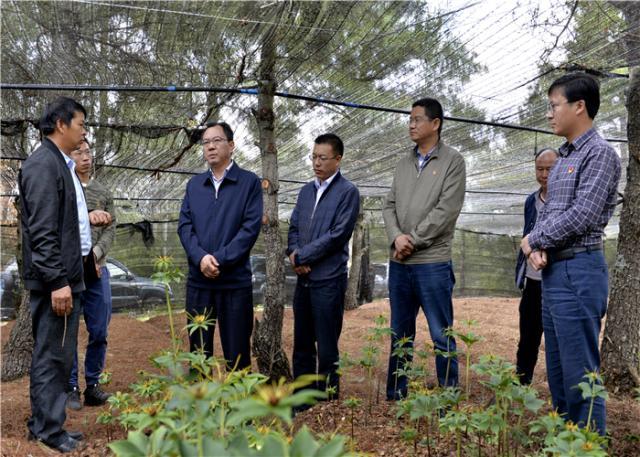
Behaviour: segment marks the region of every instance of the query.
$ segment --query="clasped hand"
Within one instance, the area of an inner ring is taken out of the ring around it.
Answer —
[[[413,240],[410,235],[405,234],[401,234],[395,238],[394,243],[395,250],[394,251],[394,258],[398,260],[403,260],[409,257],[414,251],[414,247]]]
[[[522,239],[521,244],[521,248],[524,254],[528,259],[528,261],[532,266],[535,270],[540,270],[546,267],[548,260],[546,251],[542,250],[533,250],[529,244],[528,234]]]
[[[111,214],[105,211],[101,210],[94,210],[89,213],[89,220],[91,225],[98,226],[105,226],[111,224],[112,220]]]
[[[306,265],[298,265],[297,267],[295,260],[295,256],[297,252],[295,249],[289,256],[289,259],[291,264],[294,271],[297,275],[304,275],[309,274],[311,270],[310,266]]]
[[[211,254],[207,254],[201,259],[200,266],[201,271],[204,276],[211,279],[215,279],[219,276],[220,272],[219,268],[219,264],[215,257]]]

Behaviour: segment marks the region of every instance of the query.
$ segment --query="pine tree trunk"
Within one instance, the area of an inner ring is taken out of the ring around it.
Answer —
[[[285,299],[284,286],[285,281],[284,262],[285,253],[279,228],[278,207],[278,163],[274,132],[275,116],[273,108],[276,86],[274,78],[276,52],[274,36],[266,36],[262,44],[258,86],[259,90],[258,107],[254,113],[259,131],[259,144],[262,162],[264,212],[262,230],[264,238],[266,266],[266,283],[264,295],[264,309],[262,320],[256,320],[253,338],[253,351],[257,359],[259,371],[274,380],[284,377],[291,380],[291,373],[288,359],[282,348],[282,329]]]
[[[33,342],[31,318],[29,300],[29,293],[20,285],[22,289],[21,295],[22,297],[16,320],[8,340],[2,350],[2,367],[0,371],[0,380],[3,382],[10,381],[21,377],[29,373],[30,369],[33,346]],[[20,278],[22,278],[22,250],[21,225],[21,211],[19,202],[16,199],[17,229],[16,256]],[[15,287],[20,286],[15,283]]]
[[[361,272],[361,277],[358,295],[360,304],[372,302],[373,298],[373,294],[375,283],[375,275],[372,268],[370,255],[371,251],[370,232],[369,224],[365,223],[363,226],[363,246]]]
[[[351,241],[352,245],[351,254],[351,264],[345,296],[345,310],[351,310],[356,309],[361,305],[359,293],[362,282],[362,271],[364,248],[364,221],[363,202],[361,197],[359,211]]]
[[[32,352],[33,348],[32,327],[28,291],[23,291],[21,301],[16,320],[12,329],[9,339],[2,350],[2,365],[0,379],[3,382],[12,381],[28,374],[30,370]]]
[[[612,286],[602,349],[602,371],[609,391],[629,393],[634,386],[640,386],[640,258],[637,253],[640,242],[640,39],[636,33],[640,22],[640,10],[634,2],[613,2],[625,13],[629,30],[634,31],[626,35],[625,44],[629,51],[628,58],[630,66],[630,81],[627,98],[628,123],[627,127],[629,158],[629,165],[627,169],[627,181],[624,193],[624,201],[620,221],[620,231],[618,239],[617,259],[614,268]]]

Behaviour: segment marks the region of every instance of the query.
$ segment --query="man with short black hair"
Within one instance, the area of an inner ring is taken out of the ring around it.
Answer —
[[[75,172],[75,164],[69,155],[85,139],[85,109],[74,100],[66,97],[59,97],[46,106],[39,125],[43,138],[41,145],[26,159],[21,168],[18,181],[21,199],[21,222],[23,242],[23,275],[25,288],[30,290],[30,303],[34,343],[30,375],[31,416],[28,421],[29,437],[61,452],[70,452],[80,447],[81,433],[64,430],[66,393],[65,389],[70,373],[76,346],[80,308],[80,293],[85,289],[84,280],[85,268],[92,268],[90,225],[107,225],[111,219],[108,213],[96,210],[89,214],[81,184]]]
[[[572,73],[555,80],[548,90],[549,106],[547,117],[555,134],[568,140],[558,149],[560,156],[548,179],[548,199],[533,231],[522,239],[521,246],[524,253],[535,268],[542,269],[543,321],[545,340],[547,375],[554,406],[566,418],[581,426],[590,426],[602,434],[606,432],[605,401],[600,397],[584,399],[577,385],[584,380],[585,372],[598,372],[600,367],[599,340],[601,321],[607,311],[608,279],[607,265],[603,253],[603,239],[604,229],[615,209],[621,169],[620,161],[615,151],[593,128],[593,121],[598,111],[600,102],[599,86],[595,79],[585,73]],[[587,425],[588,416],[593,421]]]
[[[253,327],[252,277],[250,262],[250,252],[259,235],[263,211],[262,192],[260,180],[255,174],[239,167],[232,159],[234,149],[233,132],[229,125],[223,122],[208,123],[202,135],[203,155],[210,169],[193,177],[188,182],[179,217],[178,234],[188,257],[189,268],[186,296],[186,311],[191,317],[201,315],[215,321],[205,329],[189,333],[191,352],[202,350],[207,357],[213,356],[213,340],[216,320],[219,326],[222,347],[228,368],[243,369],[251,367],[250,339]]]
[[[342,176],[339,166],[344,155],[343,141],[333,132],[317,136],[310,159],[316,178],[302,187],[292,214],[289,227],[287,255],[294,270],[298,276],[293,302],[294,324],[293,372],[295,378],[308,374],[318,374],[322,379],[316,382],[314,387],[322,391],[328,390],[332,398],[339,398],[339,378],[338,371],[339,352],[338,343],[342,328],[344,309],[344,300],[347,284],[347,264],[349,256],[348,243],[354,229],[359,210],[359,192],[355,185]]]
[[[391,188],[386,199],[383,215],[390,245],[389,290],[392,334],[386,393],[388,400],[397,400],[407,396],[407,377],[401,373],[412,360],[410,353],[402,358],[398,356],[397,346],[401,344],[409,352],[413,345],[416,332],[416,317],[421,307],[425,314],[436,352],[436,367],[438,383],[442,386],[456,386],[458,382],[458,368],[455,338],[446,336],[446,330],[454,324],[452,294],[455,281],[451,259],[451,246],[456,222],[464,201],[466,172],[464,159],[459,152],[444,144],[440,137],[443,121],[442,105],[436,99],[424,98],[413,103],[409,123],[409,134],[416,146],[398,161]]]
[[[526,385],[531,384],[537,359],[543,331],[542,320],[542,283],[541,272],[536,270],[528,261],[521,249],[518,254],[516,269],[516,286],[523,291],[519,306],[519,324],[520,338],[518,344],[516,359],[516,372],[520,379],[521,384]],[[537,216],[543,209],[547,196],[547,183],[548,177],[558,157],[557,151],[552,148],[544,148],[536,152],[534,160],[536,181],[540,184],[540,188],[528,196],[525,202],[523,237],[532,231],[535,225]]]
[[[100,388],[99,380],[104,367],[106,355],[108,327],[111,317],[112,306],[109,271],[106,265],[107,255],[115,238],[115,209],[111,192],[92,176],[93,157],[89,144],[85,139],[80,146],[70,154],[76,165],[76,172],[84,189],[88,208],[103,210],[112,215],[112,224],[106,227],[91,227],[92,250],[96,266],[96,277],[85,281],[86,290],[82,292],[81,303],[85,324],[89,335],[85,354],[84,369],[86,388],[84,392],[84,404],[88,406],[99,406],[105,404],[111,395]],[[67,407],[76,410],[82,409],[78,378],[78,351],[76,350],[73,367],[69,381]]]

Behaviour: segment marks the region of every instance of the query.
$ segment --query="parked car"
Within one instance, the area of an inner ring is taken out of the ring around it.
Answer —
[[[148,308],[166,303],[165,286],[154,282],[151,278],[134,275],[124,264],[112,258],[108,258],[106,264],[110,274],[110,280],[113,310]],[[22,286],[18,272],[16,258],[9,262],[0,275],[0,319],[5,320],[14,319],[20,299]],[[169,297],[173,299],[173,293],[169,287]]]
[[[252,255],[250,259],[252,271],[253,293],[253,305],[264,304],[264,292],[266,285],[266,261],[264,255]],[[374,284],[373,299],[388,298],[388,263],[375,263],[371,265]],[[291,266],[288,258],[284,258],[285,274],[285,284],[286,306],[292,306],[297,279],[297,276]]]
[[[250,258],[252,273],[253,297],[253,305],[264,304],[264,293],[266,286],[266,258],[262,255],[252,255]],[[297,276],[291,266],[288,258],[284,258],[285,274],[285,288],[286,306],[291,306],[293,302],[293,298],[297,281]]]
[[[147,277],[136,276],[122,263],[112,258],[107,258],[106,265],[109,271],[112,296],[112,307],[114,311],[120,309],[148,308],[167,303],[166,302],[165,286],[155,282],[151,279]],[[171,288],[169,288],[169,296],[173,300],[173,294]]]
[[[17,262],[15,256],[2,270],[0,274],[0,320],[10,320],[15,318],[17,308],[19,305],[21,297],[21,292],[20,281]]]
[[[374,277],[374,283],[373,298],[375,299],[388,298],[388,263],[381,264],[379,263],[373,263],[372,266]]]

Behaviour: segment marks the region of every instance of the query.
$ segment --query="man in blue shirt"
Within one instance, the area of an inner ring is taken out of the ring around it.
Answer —
[[[519,306],[519,322],[520,338],[518,344],[516,364],[516,371],[520,378],[521,385],[531,385],[543,332],[542,321],[542,284],[541,271],[534,269],[520,249],[516,267],[516,286],[523,292]],[[548,177],[558,157],[557,150],[550,148],[544,148],[535,153],[535,175],[540,188],[528,196],[525,203],[523,236],[527,235],[535,226],[537,215],[542,211],[547,197],[547,185]]]
[[[599,86],[595,79],[583,73],[572,73],[564,76],[553,82],[548,91],[549,105],[547,116],[555,134],[568,140],[559,148],[559,158],[548,179],[548,199],[533,231],[522,239],[521,246],[524,253],[535,268],[542,269],[543,293],[543,322],[546,352],[547,375],[554,407],[571,421],[581,426],[590,426],[603,435],[606,429],[605,404],[603,398],[596,398],[591,412],[589,398],[583,398],[580,389],[576,388],[587,372],[598,371],[600,366],[599,337],[602,319],[606,313],[608,293],[608,273],[603,251],[604,229],[615,209],[621,169],[620,161],[615,151],[592,127],[600,102]],[[590,412],[593,423],[586,425]]]
[[[229,125],[223,122],[209,123],[202,136],[204,158],[210,169],[191,178],[187,185],[179,219],[178,234],[188,257],[189,268],[186,296],[186,311],[190,316],[203,315],[218,322],[223,352],[228,368],[243,369],[251,366],[250,342],[253,326],[252,280],[250,262],[250,252],[259,235],[263,210],[262,192],[259,178],[253,173],[239,167],[231,158],[235,147],[233,133]],[[196,331],[190,335],[190,347],[193,352],[202,349],[209,358],[212,354],[215,323],[203,331]]]
[[[316,179],[301,188],[290,222],[287,255],[298,277],[293,303],[294,325],[293,370],[295,378],[305,374],[317,374],[323,378],[314,385],[319,390],[331,388],[330,393],[337,398],[339,394],[339,377],[337,372],[339,356],[338,343],[342,327],[345,295],[347,283],[347,263],[349,256],[348,243],[353,231],[359,210],[359,192],[355,186],[341,175],[339,168],[344,152],[343,142],[336,134],[328,133],[316,138],[311,160]]]

